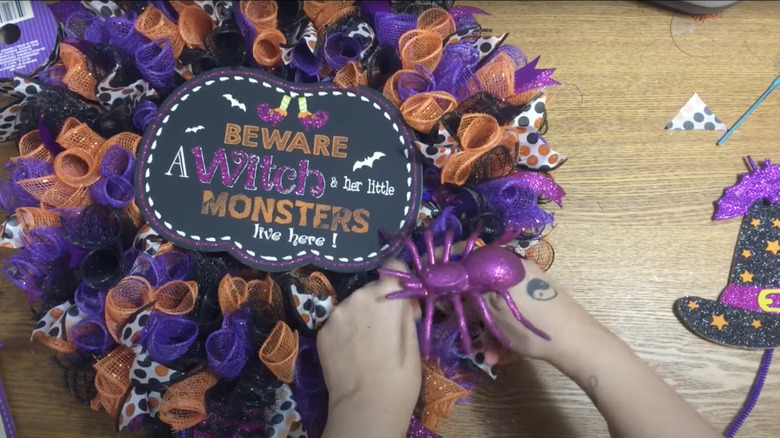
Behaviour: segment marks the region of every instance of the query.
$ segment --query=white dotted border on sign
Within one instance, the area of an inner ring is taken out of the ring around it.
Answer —
[[[146,181],[144,190],[147,195],[148,203],[158,221],[162,221],[164,226],[182,238],[189,238],[196,241],[214,243],[218,241],[232,241],[233,245],[242,253],[254,259],[257,255],[255,251],[243,250],[243,244],[235,240],[229,235],[218,237],[193,235],[174,228],[172,224],[162,219],[162,215],[157,209],[153,209],[155,201],[148,195],[151,189],[150,185]],[[296,257],[303,257],[309,253],[327,260],[346,263],[353,262],[363,262],[366,258],[370,259],[378,256],[377,252],[371,253],[364,257],[356,257],[352,259],[342,257],[337,259],[332,255],[322,253],[316,250],[305,250],[293,255],[287,255],[282,257],[260,256],[260,259],[271,262],[291,261]],[[261,83],[263,87],[274,88],[272,84],[252,78],[247,78],[240,76],[221,76],[197,86],[176,100],[185,102],[190,96],[217,82],[224,82],[229,80],[242,81],[246,80],[251,83]],[[340,96],[345,95],[351,98],[359,98],[363,102],[369,103],[370,101],[367,97],[348,91],[317,91],[316,96],[325,96],[329,95]],[[155,132],[154,137],[146,163],[151,165],[157,144],[156,138],[161,136],[165,124],[169,121],[170,115],[167,115],[162,121],[162,126]],[[399,135],[399,140],[404,149],[404,154],[407,160],[411,157],[404,138],[396,122],[391,126]],[[411,163],[407,163],[406,170],[409,175],[407,179],[407,186],[406,201],[409,202],[411,198],[412,176]],[[374,102],[372,107],[379,111],[382,111],[385,118],[391,120],[390,114],[382,109],[378,103]],[[406,205],[403,218],[400,223],[399,228],[404,228],[410,207]],[[299,93],[286,91],[279,87],[275,87],[276,91],[282,94],[288,94],[292,97],[297,97]],[[171,106],[170,111],[175,112],[179,106],[178,102]],[[303,97],[313,97],[316,93],[304,92]],[[379,251],[385,251],[391,246],[386,243]],[[150,171],[147,167],[145,174],[145,179],[149,179]]]

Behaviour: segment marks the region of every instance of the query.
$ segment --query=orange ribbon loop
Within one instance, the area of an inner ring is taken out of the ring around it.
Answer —
[[[260,359],[267,368],[281,381],[287,383],[292,383],[294,379],[295,363],[299,348],[299,337],[297,332],[292,331],[288,325],[282,321],[279,321],[261,347],[258,353]]]

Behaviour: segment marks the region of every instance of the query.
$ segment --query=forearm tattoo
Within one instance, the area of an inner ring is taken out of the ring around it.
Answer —
[[[536,300],[541,301],[546,301],[554,299],[557,295],[557,291],[553,288],[545,281],[541,279],[537,278],[532,278],[528,283],[527,288],[527,292],[530,297]]]

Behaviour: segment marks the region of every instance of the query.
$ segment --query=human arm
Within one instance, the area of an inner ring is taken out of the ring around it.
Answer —
[[[363,437],[372,438],[398,438],[406,436],[413,410],[418,400],[421,384],[421,364],[412,303],[408,300],[387,300],[384,295],[401,289],[398,280],[390,277],[383,277],[378,281],[367,285],[356,291],[336,308],[325,326],[318,334],[317,345],[324,376],[329,392],[329,415],[323,438]],[[407,270],[404,264],[394,261],[388,267],[395,270]]]
[[[523,355],[548,361],[573,380],[586,392],[604,417],[613,436],[629,438],[698,438],[721,437],[719,433],[690,406],[620,339],[599,323],[570,296],[553,287],[545,274],[532,264],[524,262],[526,275],[522,282],[511,289],[512,296],[525,317],[552,337],[550,341],[545,341],[524,328],[514,317],[504,302],[495,296],[489,297],[489,308],[498,325],[513,343],[512,350]]]

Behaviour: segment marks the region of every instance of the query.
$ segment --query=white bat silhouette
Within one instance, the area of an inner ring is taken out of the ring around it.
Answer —
[[[242,103],[236,99],[230,94],[224,94],[223,97],[227,99],[227,100],[231,102],[231,108],[234,107],[239,107],[242,111],[246,112],[246,104]]]
[[[385,154],[381,152],[374,152],[373,155],[362,160],[356,161],[353,166],[353,172],[363,167],[368,167],[372,168],[375,161],[385,156]]]
[[[185,133],[196,133],[201,130],[205,129],[206,128],[201,125],[198,125],[198,126],[186,128]]]

